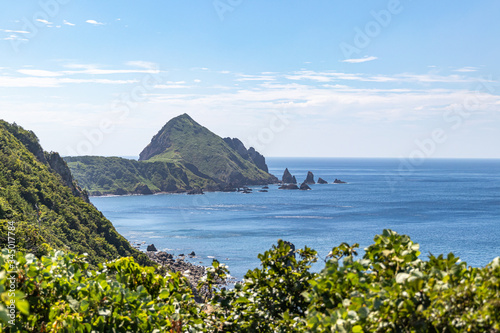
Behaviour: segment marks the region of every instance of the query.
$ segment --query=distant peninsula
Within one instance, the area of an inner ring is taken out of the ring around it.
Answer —
[[[262,185],[280,182],[277,178],[269,173],[264,157],[253,148],[247,149],[239,139],[233,138],[222,138],[196,122],[188,114],[183,114],[168,121],[143,150],[138,161],[115,157],[84,156],[80,157],[64,157],[72,173],[81,186],[94,196],[106,195],[151,194],[160,192],[181,193],[199,189],[206,191],[222,191],[246,185]]]

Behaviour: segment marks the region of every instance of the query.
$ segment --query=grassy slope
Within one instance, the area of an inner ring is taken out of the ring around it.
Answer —
[[[38,255],[43,254],[48,250],[44,243],[57,248],[66,248],[79,253],[88,253],[90,262],[94,264],[122,256],[133,256],[142,263],[150,263],[145,255],[134,249],[130,245],[115,229],[111,223],[93,205],[86,202],[84,198],[75,196],[70,188],[64,185],[61,177],[45,163],[41,162],[27,147],[38,147],[38,140],[34,134],[0,120],[0,246],[5,247],[8,242],[7,221],[16,221],[15,237],[17,250],[25,250]],[[31,142],[22,142],[15,137],[21,137]],[[43,152],[35,152],[38,157],[43,156]],[[19,136],[20,131],[23,135]]]
[[[82,156],[84,157],[66,157],[65,159],[72,173],[82,187],[83,187],[92,195],[134,193],[137,185],[146,185],[152,192],[186,190],[196,187],[200,187],[216,184],[207,177],[201,177],[194,174],[188,169],[179,164],[162,162],[148,163],[116,157]]]
[[[226,144],[223,139],[210,131],[196,122],[186,114],[185,114],[170,120],[153,139],[150,145],[154,145],[163,142],[170,146],[163,151],[163,152],[148,159],[148,161],[165,161],[190,163],[196,166],[201,172],[224,182],[231,182],[231,173],[241,173],[243,177],[254,182],[258,182],[265,183],[274,177],[257,167],[252,163],[244,159],[235,151]]]

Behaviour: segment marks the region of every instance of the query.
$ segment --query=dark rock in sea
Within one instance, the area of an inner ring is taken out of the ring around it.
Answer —
[[[263,186],[262,189],[269,189],[269,187],[267,186]]]
[[[285,184],[296,184],[297,182],[294,176],[292,176],[288,169],[289,168],[286,168],[282,177],[282,183]]]
[[[157,252],[157,250],[154,244],[149,245],[147,247],[147,251]]]
[[[300,190],[311,190],[311,189],[305,182],[300,185]]]
[[[193,195],[204,194],[202,189],[198,187],[195,188],[187,192],[188,195]]]
[[[135,187],[134,192],[135,194],[148,195],[154,194],[153,193],[147,185],[143,184],[139,184]]]
[[[313,173],[310,170],[307,175],[306,180],[305,179],[304,183],[309,184],[315,184],[314,177]]]
[[[277,189],[293,190],[296,190],[300,188],[295,184],[286,184],[281,186]]]
[[[320,177],[317,182],[319,184],[326,184],[329,183]]]
[[[257,192],[268,192],[268,190],[264,190],[262,189]]]
[[[196,255],[194,251],[193,251],[188,255],[191,257],[197,256]]]
[[[242,193],[248,194],[253,192],[252,191],[251,189],[250,189],[243,189]]]
[[[125,195],[129,193],[125,190],[121,188],[119,188],[115,190],[113,194],[118,195]]]
[[[295,257],[295,251],[296,249],[294,244],[288,241],[283,241],[286,246],[287,244],[290,248],[290,250],[287,256],[291,256]]]
[[[339,179],[335,179],[333,183],[336,184],[344,184],[347,182],[342,181]]]

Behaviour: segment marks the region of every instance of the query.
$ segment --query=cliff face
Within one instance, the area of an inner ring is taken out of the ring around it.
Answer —
[[[231,138],[227,137],[229,138],[224,138],[224,140],[228,145],[239,153],[241,157],[248,161],[253,163],[260,169],[268,173],[268,167],[265,160],[265,157],[258,152],[252,147],[247,150],[243,143],[239,139],[235,138]]]
[[[239,139],[223,139],[196,122],[187,113],[170,120],[153,138],[150,144],[140,153],[140,161],[160,161],[178,163],[184,165],[192,165],[201,173],[209,177],[219,184],[230,184],[235,186],[244,185],[276,183],[278,179],[267,172],[267,168],[264,157],[252,148],[247,150]]]
[[[56,248],[64,248],[80,253],[88,253],[90,262],[94,264],[122,256],[133,256],[141,262],[148,263],[148,258],[136,250],[117,232],[111,223],[95,208],[75,185],[65,162],[55,153],[45,153],[41,148],[35,135],[17,126],[0,121],[0,247],[7,246],[8,222],[14,222],[16,226],[16,250],[30,252],[41,256],[47,248],[46,244]]]
[[[88,203],[90,203],[87,192],[81,189],[73,178],[72,174],[67,164],[61,157],[58,152],[53,152],[47,153],[46,151],[45,155],[47,162],[52,170],[53,170],[60,176],[62,181],[64,185],[71,189],[72,194],[77,197],[81,197],[83,199]]]
[[[89,204],[89,199],[86,191],[82,190],[76,183],[65,161],[61,158],[59,154],[54,152],[46,153],[39,143],[38,137],[31,131],[26,130],[15,124],[10,124],[0,120],[0,125],[11,134],[41,163],[49,167],[50,171],[61,177],[63,184],[70,188],[73,194],[74,195],[83,199]]]

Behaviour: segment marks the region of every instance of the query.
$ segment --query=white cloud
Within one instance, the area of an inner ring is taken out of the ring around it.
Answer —
[[[462,73],[471,72],[476,72],[477,70],[477,68],[475,67],[464,67],[462,68],[453,70],[456,72],[464,72]]]
[[[177,82],[171,81],[169,81],[164,84],[155,85],[154,88],[155,89],[175,89],[186,88],[190,88],[190,86],[186,85],[186,82],[184,81],[175,81]]]
[[[0,76],[0,87],[9,88],[22,88],[37,87],[41,88],[56,87],[60,87],[65,84],[79,84],[83,83],[96,84],[131,84],[139,82],[138,80],[121,80],[99,79],[73,79],[69,78],[47,77],[36,77],[32,76],[24,77]]]
[[[48,26],[52,26],[53,24],[53,23],[43,19],[36,19],[36,21],[40,22]]]
[[[11,34],[13,35],[6,36],[8,37],[3,38],[3,40],[17,40],[25,42],[29,40],[28,39],[21,37],[17,35]]]
[[[72,23],[71,23],[65,20],[63,22],[64,25],[73,26],[77,25]]]
[[[357,58],[342,60],[342,62],[349,63],[362,63],[375,60],[378,59],[377,57],[373,56],[366,56],[363,58]]]
[[[85,22],[93,25],[104,25],[104,23],[93,20],[88,20]]]
[[[148,69],[157,69],[158,67],[158,65],[156,63],[144,61],[129,61],[125,63],[125,64],[129,66],[138,67]]]
[[[62,76],[63,74],[56,72],[44,70],[28,69],[20,69],[22,70],[18,70],[18,72],[26,75],[40,77],[53,77]]]
[[[195,79],[194,82],[197,83],[201,83],[201,80],[199,79]]]
[[[0,29],[0,31],[6,32],[9,33],[15,33],[24,34],[28,34],[31,32],[20,30],[14,30]]]
[[[273,76],[265,75],[251,75],[239,74],[238,76],[239,78],[235,80],[238,81],[273,81],[277,79]]]

